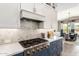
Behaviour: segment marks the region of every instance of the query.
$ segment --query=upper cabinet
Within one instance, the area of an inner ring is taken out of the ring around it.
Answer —
[[[35,3],[21,3],[21,9],[33,12],[34,4]]]
[[[36,3],[34,7],[35,7],[35,12],[41,15],[44,15],[44,11],[43,11],[45,7],[43,4],[44,3]]]
[[[42,4],[42,3],[21,3],[21,9],[25,10],[36,13],[42,15],[44,13],[42,12],[44,7]]]
[[[25,3],[21,4],[21,17],[23,17],[36,20],[39,21],[45,21],[45,16],[41,14],[42,12],[42,10],[39,11],[41,12],[37,11],[40,9],[36,8],[37,7],[41,8],[40,5],[42,4],[36,3],[28,3],[24,4]]]
[[[50,6],[43,3],[39,4],[36,4],[36,13],[38,13],[45,16],[44,28],[47,28],[57,30],[57,13],[56,9],[54,9]]]
[[[20,4],[14,3],[3,3],[1,4],[0,5],[0,28],[19,28],[20,24]]]

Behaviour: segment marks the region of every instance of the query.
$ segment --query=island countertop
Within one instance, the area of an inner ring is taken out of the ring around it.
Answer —
[[[50,42],[48,43],[58,40],[63,39],[63,37],[55,36],[51,37],[53,38],[44,38]]]

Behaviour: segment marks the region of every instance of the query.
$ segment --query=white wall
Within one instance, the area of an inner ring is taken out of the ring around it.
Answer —
[[[20,4],[18,3],[0,3],[0,28],[19,28],[20,24]]]

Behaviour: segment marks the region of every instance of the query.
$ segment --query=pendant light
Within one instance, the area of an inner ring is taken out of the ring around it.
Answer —
[[[70,15],[70,11],[69,9],[68,16],[69,16],[67,22],[67,33],[69,33],[69,29],[68,25],[69,27]]]

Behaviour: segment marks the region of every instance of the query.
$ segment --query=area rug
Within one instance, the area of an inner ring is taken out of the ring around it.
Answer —
[[[64,41],[64,43],[69,44],[75,45],[79,46],[79,39],[75,40],[77,41]]]

